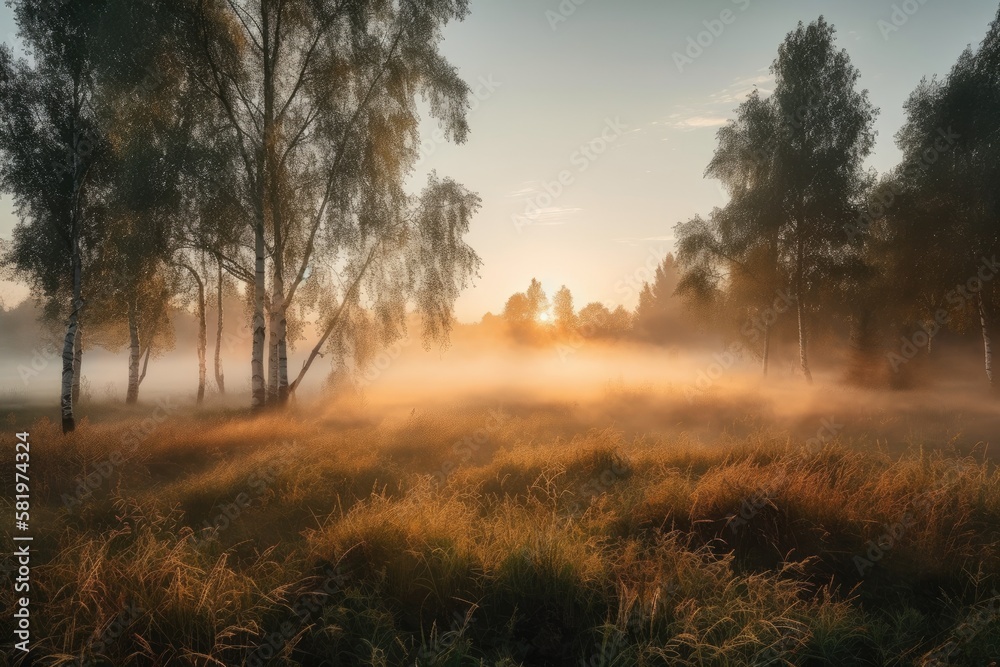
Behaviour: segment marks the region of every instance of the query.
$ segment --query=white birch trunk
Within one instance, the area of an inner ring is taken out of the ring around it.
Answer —
[[[801,369],[808,384],[813,382],[808,360],[807,329],[805,319],[805,301],[803,293],[804,273],[804,241],[801,237],[801,230],[798,242],[796,288],[796,298],[800,362]]]
[[[272,170],[272,180],[269,184],[269,197],[271,218],[274,237],[274,250],[272,260],[272,292],[269,307],[269,378],[267,394],[267,403],[274,406],[281,402],[279,388],[281,384],[281,358],[283,351],[285,314],[287,306],[284,293],[283,232],[283,218],[280,199],[277,193],[277,185],[274,181],[277,177]],[[284,381],[287,396],[287,372]],[[275,157],[268,155],[272,162],[276,161]]]
[[[81,388],[82,349],[82,340],[83,336],[82,327],[79,322],[74,344],[74,354],[72,396],[72,400],[74,405],[79,403]]]
[[[195,281],[197,288],[197,312],[199,325],[197,350],[199,369],[199,375],[196,404],[203,404],[205,394],[207,373],[207,332],[205,286],[199,274],[191,266],[187,266]]]
[[[82,223],[80,211],[80,202],[83,186],[79,153],[73,149],[73,174],[72,207],[70,211],[70,230],[72,285],[72,302],[62,354],[61,402],[62,430],[64,435],[75,430],[74,399],[74,381],[75,377],[77,340],[79,329],[79,320],[84,304],[82,296],[82,260],[80,248],[80,239]],[[79,114],[79,81],[74,78],[74,111]],[[75,132],[75,122],[70,121],[72,126]]]
[[[979,297],[979,311],[981,323],[984,346],[985,364],[985,370],[991,389],[994,388],[994,381],[992,367],[992,347],[988,327],[984,301],[980,292]]]
[[[800,295],[798,301],[797,310],[800,360],[800,366],[807,383],[812,384],[813,380],[809,366],[807,347],[807,335],[804,311],[804,306]]]
[[[278,359],[279,363],[278,376],[278,398],[279,404],[285,404],[289,397],[288,363],[287,358],[287,328],[286,309],[282,308],[278,329],[279,340],[278,345]]]
[[[274,405],[277,401],[278,371],[278,347],[276,305],[272,300],[271,308],[268,319],[268,376],[266,400],[268,405]]]
[[[74,231],[74,246],[72,258],[73,272],[73,302],[67,325],[67,332],[65,337],[62,356],[63,366],[62,373],[61,400],[62,430],[64,434],[74,431],[75,427],[73,392],[75,350],[78,331],[80,311],[83,307],[81,279],[81,260]]]
[[[286,404],[288,397],[287,340],[287,305],[285,298],[283,277],[278,269],[275,273],[271,316],[272,320],[272,329],[270,333],[272,337],[275,365],[272,378],[273,386],[273,400],[279,405]]]
[[[63,363],[61,389],[62,433],[66,434],[75,430],[74,398],[73,394],[76,364],[77,341],[79,330],[79,320],[84,304],[82,296],[82,259],[80,249],[80,238],[81,218],[79,204],[82,187],[80,172],[79,156],[74,151],[73,158],[74,179],[73,190],[73,206],[70,215],[71,269],[73,276],[73,301],[67,325],[67,332],[64,342],[62,358]]]
[[[128,384],[126,398],[126,404],[135,404],[138,399],[141,354],[137,308],[134,301],[130,301],[128,307],[128,325],[130,341],[128,368]]]
[[[223,335],[224,321],[223,290],[223,272],[221,259],[218,264],[217,287],[217,332],[214,359],[214,373],[217,386],[220,394],[225,394],[225,381],[221,358],[221,348]]]
[[[264,315],[265,269],[264,224],[261,216],[255,223],[255,263],[254,286],[254,310],[252,324],[252,361],[251,365],[252,379],[252,401],[251,406],[253,410],[260,410],[265,407],[266,399],[266,388],[264,382],[264,365],[263,360],[266,335]]]
[[[289,391],[287,361],[287,345],[286,341],[287,331],[287,307],[284,296],[283,287],[283,282],[280,276],[275,274],[269,323],[269,363],[268,368],[269,378],[267,394],[267,400],[269,404],[282,405],[287,402]]]
[[[141,355],[143,359],[142,369],[139,375],[137,384],[141,386],[141,382],[144,380],[147,371],[149,358],[151,353],[151,341],[146,347],[144,353]]]

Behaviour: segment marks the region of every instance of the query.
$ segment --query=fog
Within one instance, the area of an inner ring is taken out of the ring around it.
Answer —
[[[757,430],[784,432],[796,438],[811,438],[825,425],[833,425],[841,437],[895,446],[908,445],[953,446],[968,450],[988,442],[1000,429],[997,397],[991,394],[977,358],[955,351],[922,372],[923,384],[913,389],[892,391],[855,388],[845,382],[840,371],[819,369],[810,387],[789,363],[775,365],[765,378],[756,359],[729,357],[725,351],[664,349],[655,346],[586,342],[577,347],[560,345],[542,349],[495,345],[485,347],[474,341],[460,341],[446,352],[424,351],[418,343],[381,356],[380,366],[368,369],[364,394],[371,407],[384,411],[443,408],[458,403],[519,409],[542,405],[564,407],[582,428],[612,425],[633,434],[668,433],[709,440],[724,432],[736,436]]]
[[[1000,415],[977,356],[962,347],[938,350],[935,361],[921,366],[916,386],[907,390],[863,389],[848,384],[836,350],[827,350],[828,361],[817,368],[812,387],[799,375],[792,348],[773,357],[769,375],[764,378],[757,358],[733,354],[722,341],[705,340],[703,347],[663,347],[624,341],[610,342],[577,338],[534,345],[519,343],[481,326],[463,325],[454,330],[450,345],[425,347],[416,328],[407,338],[377,354],[364,369],[350,364],[334,375],[330,356],[316,361],[294,400],[304,413],[339,422],[346,409],[374,421],[467,405],[516,411],[557,410],[565,417],[567,436],[593,428],[610,426],[632,435],[670,435],[710,443],[759,431],[799,439],[813,438],[822,428],[833,429],[839,437],[896,449],[908,446],[947,447],[988,452],[988,443],[1000,430]],[[31,406],[57,417],[60,362],[40,329],[30,351],[7,351],[0,359],[0,372],[15,381],[8,383],[0,408],[4,414]],[[182,345],[151,360],[139,394],[142,403],[169,395],[193,406],[197,380],[197,356],[193,347]],[[127,353],[88,349],[83,361],[84,404],[122,403],[127,379]],[[249,349],[239,334],[222,345],[227,394],[224,399],[217,394],[213,374],[213,348],[209,343],[207,407],[246,407],[249,403]],[[312,344],[301,340],[288,356],[293,379]]]

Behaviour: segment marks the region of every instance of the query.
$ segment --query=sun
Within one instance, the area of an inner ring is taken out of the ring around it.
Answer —
[[[538,315],[538,318],[539,322],[544,323],[549,323],[551,319],[551,317],[548,312],[543,312]]]

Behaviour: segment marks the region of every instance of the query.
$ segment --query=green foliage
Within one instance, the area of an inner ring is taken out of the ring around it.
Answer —
[[[822,17],[807,26],[801,23],[780,46],[771,70],[776,80],[773,95],[763,98],[756,89],[736,110],[736,117],[718,132],[718,147],[705,175],[720,179],[731,199],[707,219],[697,217],[676,227],[679,260],[684,272],[678,291],[699,304],[715,304],[711,312],[738,330],[747,320],[769,314],[780,290],[787,290],[796,300],[801,368],[807,379],[811,379],[808,358],[808,326],[841,295],[863,267],[843,228],[854,219],[872,180],[862,166],[874,145],[873,123],[877,112],[868,101],[867,91],[856,89],[859,76],[846,51],[835,49],[835,29]],[[769,339],[765,339],[762,357],[766,358]]]

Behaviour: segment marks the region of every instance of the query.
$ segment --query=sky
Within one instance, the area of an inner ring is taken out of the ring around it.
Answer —
[[[434,139],[435,122],[425,119],[423,155],[410,184],[418,191],[432,169],[478,192],[484,203],[467,238],[484,262],[477,281],[459,297],[455,312],[462,322],[478,321],[486,311],[500,313],[507,298],[538,277],[550,296],[563,284],[572,290],[578,308],[592,301],[635,306],[641,281],[673,246],[673,225],[726,203],[717,182],[702,177],[715,147],[715,133],[754,86],[767,95],[774,83],[768,71],[785,36],[801,21],[809,23],[822,15],[836,27],[838,46],[847,49],[873,104],[879,108],[876,146],[867,166],[883,173],[900,157],[893,138],[904,121],[903,103],[924,76],[945,75],[965,47],[978,45],[998,10],[996,0],[471,0],[469,18],[446,28],[442,51],[474,89],[468,141],[459,146]],[[8,198],[0,199],[0,236],[8,239],[15,220]],[[16,37],[9,7],[0,7],[0,33],[8,44]],[[25,296],[24,287],[4,283],[0,295],[9,308]]]

